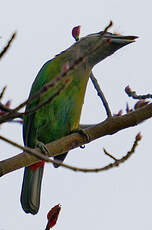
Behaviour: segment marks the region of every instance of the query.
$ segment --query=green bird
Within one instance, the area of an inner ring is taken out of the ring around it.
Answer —
[[[91,34],[82,38],[76,42],[69,48],[44,64],[33,83],[29,97],[30,98],[37,92],[47,83],[56,78],[62,71],[67,62],[69,66],[75,66],[68,73],[66,77],[70,79],[70,83],[50,102],[46,104],[36,111],[28,114],[24,116],[23,135],[24,145],[34,149],[37,146],[41,146],[44,151],[45,147],[45,144],[58,139],[69,134],[73,131],[79,129],[79,125],[80,117],[88,80],[93,67],[98,63],[122,47],[131,43],[134,42],[137,37],[133,36],[123,36],[101,31],[102,32]],[[23,210],[27,213],[35,214],[39,211],[41,187],[44,165],[44,161],[40,162],[25,168],[22,188],[21,197],[21,203]],[[26,111],[30,110],[36,108],[34,107],[52,96],[56,92],[57,92],[63,83],[64,79],[63,78],[55,87],[51,88],[44,94],[33,100],[31,103],[27,104]],[[58,156],[53,158],[62,162],[66,158],[67,152]],[[54,166],[59,167],[56,163]]]

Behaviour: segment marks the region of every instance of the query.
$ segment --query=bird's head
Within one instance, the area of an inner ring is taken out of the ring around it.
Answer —
[[[80,49],[80,53],[83,53],[84,57],[86,52],[86,59],[87,59],[90,66],[92,67],[96,64],[112,54],[119,49],[131,43],[135,42],[135,39],[139,37],[135,36],[125,36],[108,32],[100,31],[102,32],[91,34],[89,35],[80,39],[77,43],[78,46],[79,44]]]

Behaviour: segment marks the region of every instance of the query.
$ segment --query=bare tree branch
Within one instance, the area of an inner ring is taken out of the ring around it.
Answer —
[[[0,101],[3,97],[7,87],[5,86],[4,86],[0,94]]]
[[[92,71],[91,70],[90,78],[93,84],[95,89],[96,89],[97,93],[97,94],[100,98],[104,106],[108,117],[112,116],[108,103],[99,85],[97,80],[94,75]],[[80,31],[80,26],[77,26],[73,28],[72,31],[72,36],[74,37],[75,41],[79,41]],[[112,20],[109,25],[106,28],[104,32],[105,33],[108,29],[109,28],[112,26]]]
[[[141,122],[151,117],[152,117],[152,103],[141,107],[141,108],[122,116],[119,116],[111,117],[100,123],[94,126],[88,127],[90,128],[85,129],[85,132],[87,132],[89,136],[91,141],[104,136],[107,135],[111,135],[123,129],[135,126]],[[87,143],[87,142],[86,138],[78,133],[74,133],[74,134],[69,135],[60,139],[47,144],[46,146],[50,153],[49,156],[54,156],[59,155],[70,150],[78,147]],[[28,166],[41,160],[38,158],[25,152],[22,153],[14,157],[1,161],[0,162],[0,176],[4,175],[10,172],[25,166]],[[40,152],[40,150],[35,148],[36,152]]]
[[[129,159],[134,152],[135,154],[135,150],[138,144],[138,142],[142,139],[138,137],[142,135],[138,134],[137,135],[135,139],[134,143],[131,149],[126,155],[119,159],[117,159],[110,154],[104,149],[105,154],[110,157],[114,160],[114,163],[111,163],[103,167],[97,168],[81,168],[73,166],[64,163],[58,162],[60,161],[50,159],[46,156],[41,153],[38,152],[32,149],[30,149],[26,147],[24,147],[4,137],[0,136],[0,140],[1,139],[21,149],[22,149],[27,152],[33,155],[33,156],[37,156],[39,159],[44,160],[49,163],[56,163],[60,165],[62,167],[75,171],[83,172],[88,173],[95,173],[105,171],[115,167],[117,167],[122,163],[123,163]]]
[[[43,106],[51,102],[54,98],[58,96],[67,85],[70,81],[70,79],[67,79],[62,85],[52,96],[45,100],[41,103],[34,107],[34,109],[29,110],[23,113],[23,115],[27,114],[31,113],[30,114],[35,112],[41,108]]]
[[[0,102],[0,110],[7,112],[11,112],[13,110],[11,109],[7,106],[3,104]]]
[[[81,64],[85,62],[88,57],[94,52],[96,52],[103,42],[103,46],[105,46],[107,45],[109,41],[107,42],[103,41],[102,38],[107,31],[112,25],[112,21],[111,20],[108,26],[107,26],[101,35],[101,38],[97,44],[93,47],[92,47],[85,52],[83,52],[82,56],[80,55],[78,59],[76,59],[74,54],[74,60],[70,60],[73,62],[69,65],[68,63],[68,68],[64,69],[66,70],[61,70],[61,73],[56,76],[52,81],[46,84],[36,93],[31,97],[22,103],[10,112],[9,112],[1,117],[0,120],[0,124],[6,122],[15,118],[22,117],[23,113],[19,113],[18,111],[22,108],[28,103],[30,103],[44,93],[46,93],[48,89],[55,86],[61,80],[69,74],[76,68]],[[71,48],[72,52],[73,50],[73,45]],[[65,65],[67,64],[66,62]],[[75,50],[74,53],[75,54]],[[71,58],[72,59],[72,55]]]
[[[10,39],[7,44],[0,53],[0,60],[4,55],[4,53],[5,55],[8,50],[13,40],[14,40],[16,36],[16,32],[14,33],[13,33]]]
[[[135,91],[132,91],[130,87],[128,85],[125,89],[125,91],[128,96],[133,98],[134,99],[139,99],[139,100],[152,98],[152,94],[141,95],[137,95]]]
[[[97,92],[97,94],[100,98],[105,108],[107,116],[110,117],[112,116],[112,114],[110,110],[110,108],[106,99],[99,85],[97,80],[92,72],[91,71],[90,78]]]
[[[135,151],[139,141],[143,138],[142,137],[140,133],[139,132],[136,136],[135,140],[132,147],[130,151],[128,151],[128,153],[120,159],[115,158],[114,156],[107,152],[105,148],[103,149],[105,154],[114,160],[114,162],[115,163],[109,165],[108,170],[110,167],[110,165],[112,165],[112,167],[115,167],[120,165],[120,163],[123,163],[129,159],[134,152],[135,154]]]

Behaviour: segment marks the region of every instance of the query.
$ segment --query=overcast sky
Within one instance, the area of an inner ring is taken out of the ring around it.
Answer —
[[[49,59],[71,45],[74,41],[71,35],[72,28],[77,25],[81,25],[81,36],[103,30],[112,19],[114,24],[110,31],[128,35],[136,35],[140,37],[136,42],[121,49],[116,53],[99,64],[94,68],[94,72],[108,100],[113,113],[117,112],[121,109],[125,110],[126,101],[132,106],[135,102],[124,93],[124,88],[128,85],[139,94],[151,93],[151,53],[152,47],[151,39],[152,35],[151,28],[152,15],[151,14],[152,4],[150,0],[141,1],[137,0],[131,1],[113,0],[75,1],[71,0],[59,1],[40,0],[12,1],[1,1],[0,26],[0,47],[2,48],[13,32],[17,30],[17,36],[10,50],[0,62],[1,89],[6,85],[8,86],[5,96],[4,102],[11,98],[13,108],[28,97],[31,85],[41,66]],[[103,146],[117,157],[125,154],[130,149],[137,133],[142,132],[143,138],[138,147],[135,154],[124,164],[119,167],[103,173],[91,174],[75,173],[64,168],[55,169],[50,165],[46,165],[43,181],[41,199],[41,206],[38,214],[34,216],[25,214],[20,206],[20,196],[23,174],[23,168],[0,178],[0,230],[17,230],[34,229],[43,230],[46,224],[46,216],[49,209],[58,203],[62,203],[62,210],[55,229],[60,230],[77,229],[98,230],[105,230],[152,229],[152,187],[151,176],[152,172],[151,163],[152,159],[151,146],[151,131],[152,121],[148,120],[137,127],[127,129],[112,136],[107,136],[87,145],[84,150],[79,148],[70,152],[65,162],[80,167],[99,167],[109,163],[110,159],[103,155]],[[104,109],[96,95],[97,94],[89,82],[83,109],[81,123],[96,123],[102,121],[106,118]],[[23,145],[21,124],[6,124],[0,129],[0,133]],[[21,152],[19,150],[1,141],[0,159],[6,159]]]

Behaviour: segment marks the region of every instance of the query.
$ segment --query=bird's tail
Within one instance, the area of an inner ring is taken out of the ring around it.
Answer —
[[[39,210],[40,202],[41,186],[43,174],[44,166],[44,161],[42,161],[35,164],[25,168],[24,172],[22,188],[21,197],[21,204],[23,209],[26,213],[37,214],[38,210]]]

